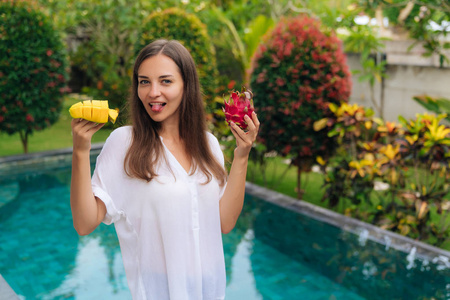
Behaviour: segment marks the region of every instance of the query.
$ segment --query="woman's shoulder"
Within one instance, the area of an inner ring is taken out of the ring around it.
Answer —
[[[109,139],[119,139],[121,140],[130,138],[132,134],[132,127],[128,125],[126,126],[119,127],[113,130],[108,138]]]
[[[132,127],[130,126],[123,126],[113,130],[107,139],[105,143],[105,147],[118,147],[122,148],[130,143],[132,134]]]
[[[209,144],[212,149],[212,150],[216,151],[220,151],[222,150],[220,145],[219,141],[215,135],[210,132],[207,131],[206,134],[207,139]]]
[[[209,143],[217,143],[217,144],[219,143],[217,137],[215,135],[208,131],[206,131],[206,136]]]

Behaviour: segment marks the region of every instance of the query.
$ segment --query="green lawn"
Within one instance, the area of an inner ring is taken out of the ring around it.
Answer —
[[[71,124],[70,126],[71,120],[68,110],[71,105],[84,99],[76,95],[66,96],[62,109],[60,119],[49,128],[34,133],[29,137],[28,146],[29,153],[72,147]],[[10,135],[0,132],[0,156],[5,156],[21,154],[23,153],[23,148],[19,134]],[[93,136],[92,142],[95,143],[104,142],[109,135],[112,129],[108,128],[103,128]]]
[[[297,198],[296,183],[297,185],[297,171],[295,167],[289,167],[282,158],[276,157],[266,158],[266,170],[264,171],[260,169],[257,165],[250,161],[249,164],[247,180],[252,182],[258,185],[263,186],[292,197]],[[309,202],[319,206],[326,207],[326,203],[321,201],[324,192],[322,187],[323,183],[323,175],[318,173],[311,172],[302,174],[301,188],[305,191],[303,198]]]

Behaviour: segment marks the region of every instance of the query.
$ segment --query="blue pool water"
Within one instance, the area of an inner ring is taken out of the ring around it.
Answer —
[[[296,213],[247,195],[244,210],[235,229],[223,237],[227,271],[227,300],[280,299],[309,299],[450,299],[450,269],[441,262],[414,257],[368,240],[361,241],[361,237],[330,225]],[[113,226],[100,225],[90,236],[79,237],[73,229],[69,203],[70,157],[62,157],[57,160],[51,159],[30,167],[4,166],[0,167],[0,273],[16,293],[24,299],[131,299],[127,286],[118,243]]]

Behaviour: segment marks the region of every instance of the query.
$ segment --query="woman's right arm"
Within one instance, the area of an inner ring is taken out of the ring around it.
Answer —
[[[95,197],[92,190],[91,179],[90,156],[91,141],[93,134],[99,130],[105,124],[98,124],[81,119],[73,119],[71,124],[72,128],[73,142],[72,173],[70,195],[70,201],[74,227],[79,235],[86,235],[91,233],[102,221],[106,214],[106,208],[104,202]]]

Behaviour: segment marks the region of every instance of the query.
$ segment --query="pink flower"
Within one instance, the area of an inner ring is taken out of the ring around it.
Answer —
[[[301,106],[301,102],[299,101],[295,102],[293,102],[292,105],[292,110],[296,110]]]
[[[267,72],[264,70],[263,72],[259,73],[257,79],[256,78],[257,83],[260,83],[266,81],[266,76]]]
[[[227,87],[229,90],[233,89],[236,83],[235,80],[231,80],[228,84]]]
[[[284,55],[286,56],[290,56],[292,53],[293,48],[294,50],[294,44],[292,42],[288,42],[285,47],[284,51]]]
[[[311,148],[307,146],[303,146],[300,152],[303,156],[311,156],[312,154]]]
[[[61,66],[61,63],[53,59],[50,61],[50,62],[53,67],[58,68]]]
[[[47,56],[51,56],[53,53],[54,52],[50,49],[49,48],[46,52]]]
[[[284,86],[286,82],[285,81],[285,80],[279,77],[276,79],[276,84],[281,87],[282,86]]]
[[[290,145],[286,145],[282,151],[282,153],[286,155],[290,153],[289,152],[291,151],[292,146]]]
[[[66,86],[66,87],[59,88],[59,92],[62,94],[66,93],[70,93],[71,91],[71,89],[70,88]]]
[[[26,121],[29,122],[33,122],[34,121],[34,117],[30,114],[27,114],[26,117]]]

